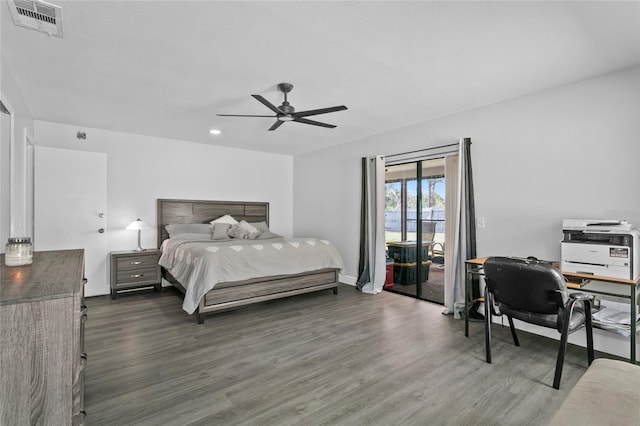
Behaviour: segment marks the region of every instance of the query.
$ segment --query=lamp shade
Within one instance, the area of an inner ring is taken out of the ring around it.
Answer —
[[[140,219],[138,217],[138,219],[134,221],[125,228],[125,230],[135,230],[150,229],[150,226]]]

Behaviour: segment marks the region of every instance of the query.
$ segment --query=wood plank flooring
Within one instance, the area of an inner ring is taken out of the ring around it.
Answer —
[[[569,345],[560,391],[551,388],[558,341],[520,332],[521,348],[513,346],[508,327],[493,326],[493,364],[485,364],[483,323],[471,323],[471,338],[464,338],[463,322],[441,314],[444,307],[387,292],[376,295],[361,294],[352,287],[341,285],[339,295],[327,291],[274,301],[209,316],[203,326],[181,309],[181,295],[169,288],[160,293],[144,292],[121,295],[115,301],[107,297],[88,298],[89,314],[86,329],[87,364],[85,398],[89,425],[545,425],[586,368],[586,349]]]

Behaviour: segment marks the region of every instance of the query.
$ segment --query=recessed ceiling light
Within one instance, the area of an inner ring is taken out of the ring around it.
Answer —
[[[221,133],[222,132],[218,129],[211,129],[210,132],[210,134],[215,135],[220,135]]]

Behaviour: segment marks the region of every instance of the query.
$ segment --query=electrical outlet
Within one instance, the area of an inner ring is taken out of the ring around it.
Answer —
[[[478,229],[482,229],[485,228],[485,219],[484,217],[480,217],[476,219],[476,226]]]

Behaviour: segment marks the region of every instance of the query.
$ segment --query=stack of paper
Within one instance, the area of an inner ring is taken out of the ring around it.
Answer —
[[[628,305],[626,310],[621,310],[620,307],[602,304],[601,309],[592,314],[593,324],[603,329],[615,332],[626,337],[630,337],[631,314]],[[636,314],[636,323],[640,318],[640,314]]]

